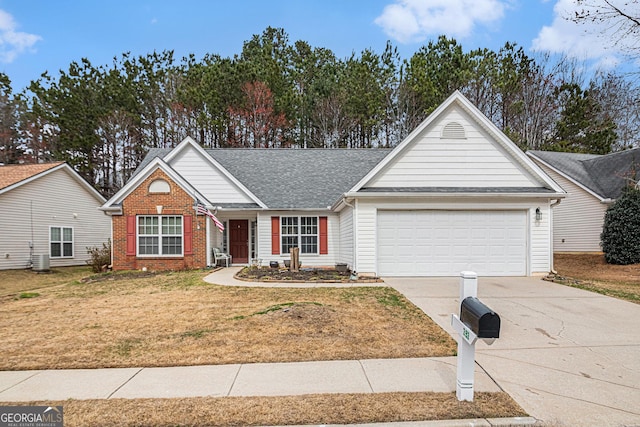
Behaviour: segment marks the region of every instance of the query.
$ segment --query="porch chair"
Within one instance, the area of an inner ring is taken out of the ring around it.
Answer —
[[[219,261],[221,260],[225,261],[225,265],[227,268],[231,262],[232,264],[232,256],[228,254],[223,253],[219,248],[215,247],[213,249],[214,263],[217,267]]]

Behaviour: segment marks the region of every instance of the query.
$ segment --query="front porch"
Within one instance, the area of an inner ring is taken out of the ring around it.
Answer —
[[[233,265],[238,266],[254,264],[257,262],[257,215],[246,215],[243,217],[235,215],[225,215],[219,214],[217,217],[225,228],[222,232],[215,225],[211,219],[207,217],[207,265],[212,266],[221,265],[226,267],[226,261],[221,259],[215,260],[214,248],[218,248],[221,253],[230,256],[229,266]]]

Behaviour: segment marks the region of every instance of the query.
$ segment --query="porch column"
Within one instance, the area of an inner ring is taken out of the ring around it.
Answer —
[[[206,254],[206,265],[211,267],[212,263],[212,257],[211,236],[210,223],[211,221],[209,217],[205,215],[205,226],[206,242],[205,246]]]

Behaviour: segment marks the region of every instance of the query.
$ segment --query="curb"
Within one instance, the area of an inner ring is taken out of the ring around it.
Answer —
[[[448,420],[420,421],[393,422],[383,423],[357,424],[347,424],[352,427],[508,427],[531,426],[537,425],[538,420],[532,417],[513,417],[511,418],[490,418],[470,419]],[[318,424],[317,427],[343,427],[347,425],[343,424]],[[277,426],[280,427],[311,427],[308,425],[304,426]]]

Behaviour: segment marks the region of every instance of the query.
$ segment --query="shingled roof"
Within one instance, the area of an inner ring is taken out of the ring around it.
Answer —
[[[579,183],[603,199],[615,199],[620,196],[622,190],[629,182],[629,178],[638,180],[640,169],[640,148],[604,155],[539,151],[529,151],[528,154],[540,160]]]
[[[355,185],[389,153],[390,149],[235,149],[208,149],[206,152],[271,209],[325,209],[335,203],[341,196]],[[166,156],[170,150],[166,149],[155,149],[150,151],[137,170],[143,169],[153,158]]]
[[[6,165],[0,166],[0,190],[26,180],[46,171],[62,164],[64,162],[53,162],[51,163],[15,165]]]

